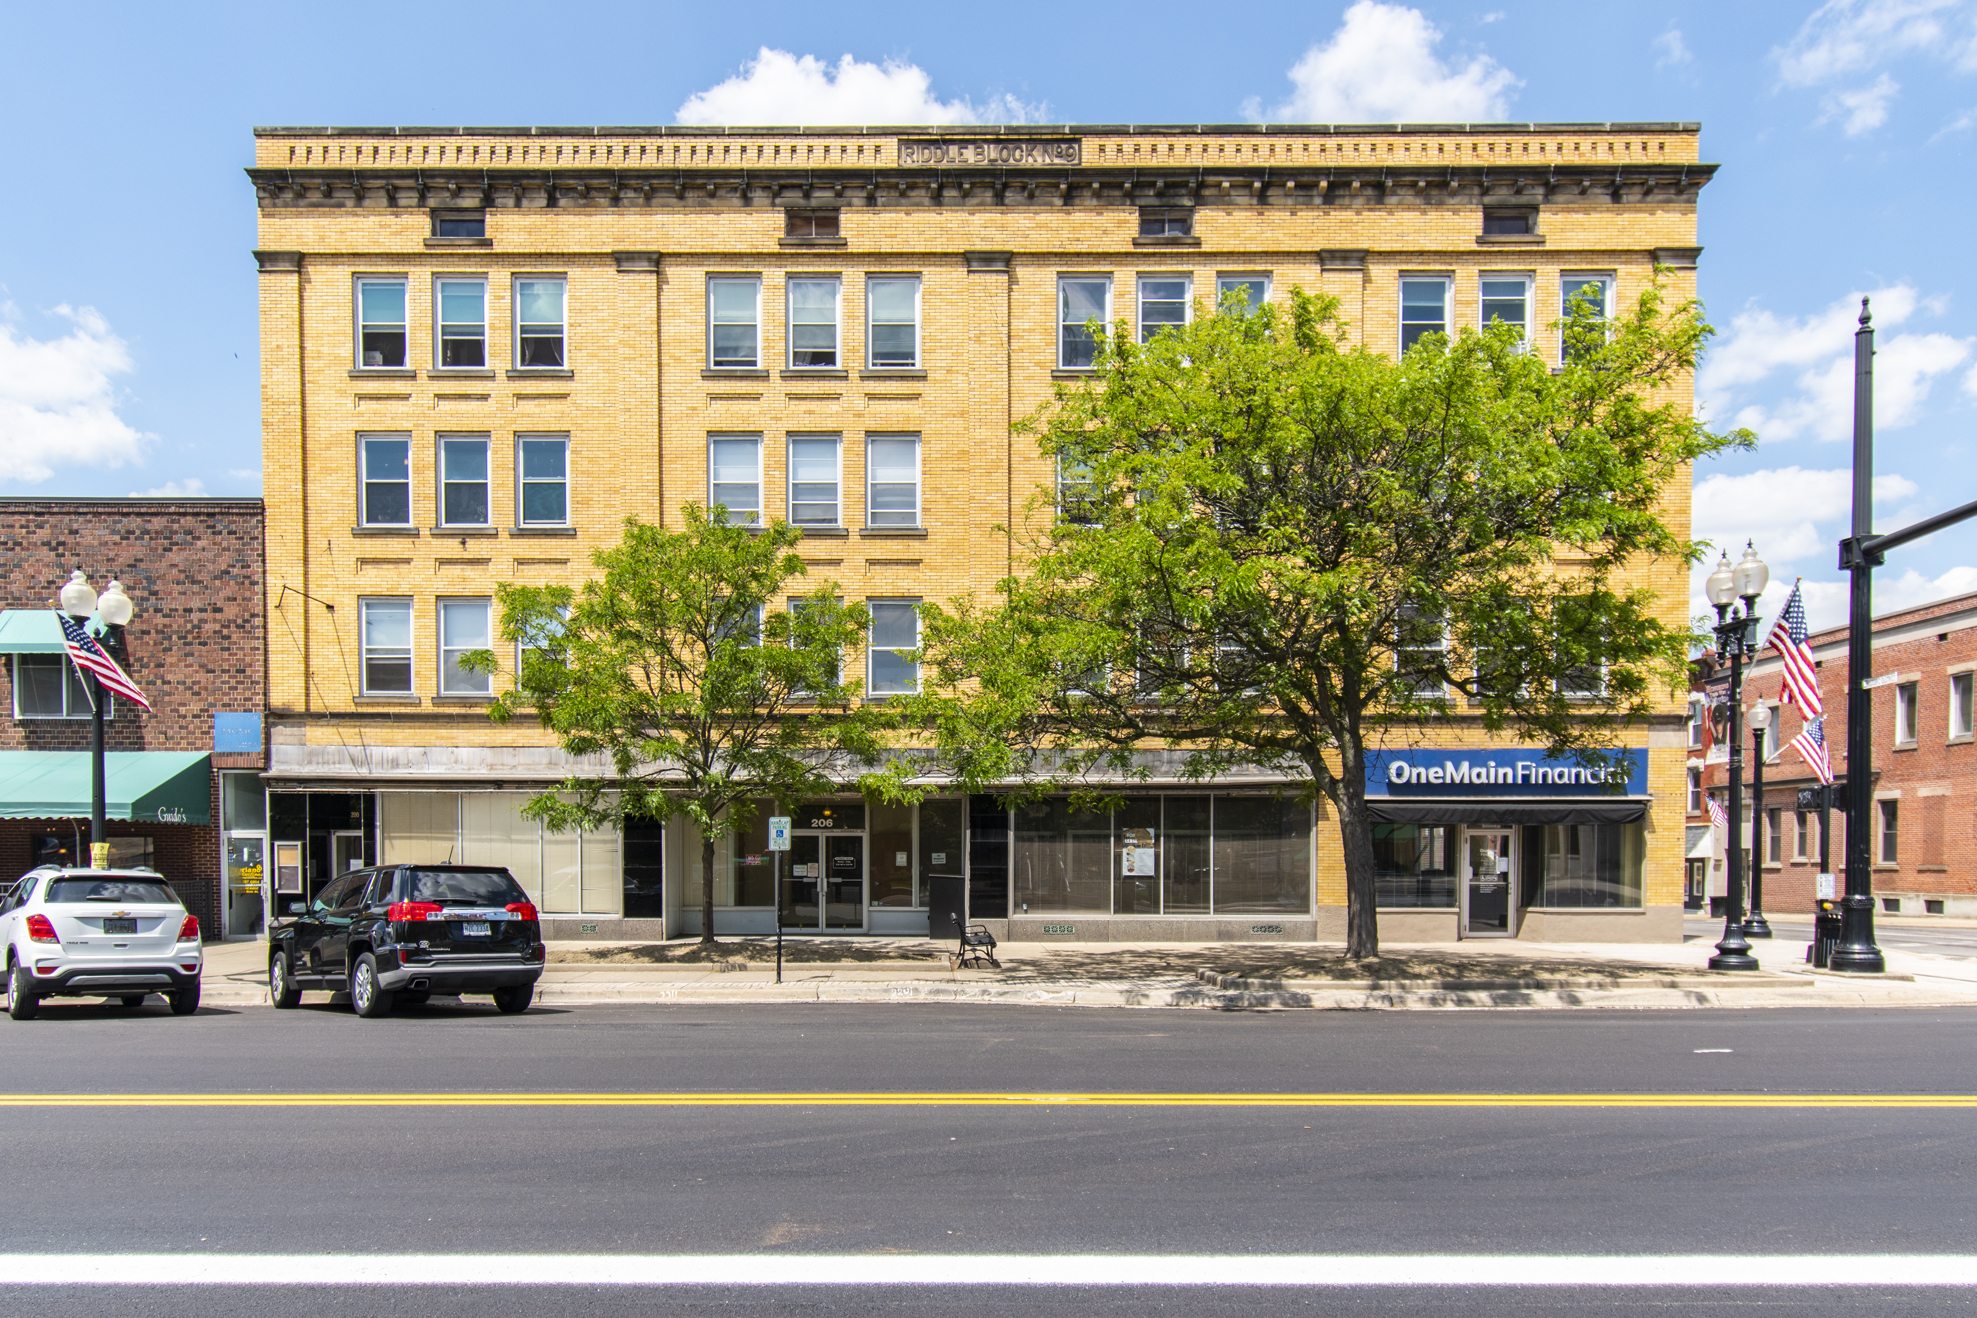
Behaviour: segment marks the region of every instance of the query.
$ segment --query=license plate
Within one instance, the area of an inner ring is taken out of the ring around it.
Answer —
[[[137,932],[137,924],[134,918],[123,919],[107,918],[103,922],[103,933],[112,935],[117,934],[131,935]]]
[[[463,922],[460,926],[461,935],[468,937],[489,937],[491,933],[491,926],[489,922],[481,921],[474,922]]]

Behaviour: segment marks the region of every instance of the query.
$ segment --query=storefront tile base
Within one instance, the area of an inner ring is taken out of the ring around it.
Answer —
[[[1382,943],[1440,943],[1457,941],[1459,935],[1457,914],[1454,910],[1420,909],[1380,910],[1377,917],[1379,937]]]
[[[1680,905],[1629,910],[1534,910],[1524,913],[1518,936],[1525,941],[1555,943],[1681,943],[1684,936],[1684,912]]]
[[[1032,915],[1015,917],[1005,921],[981,921],[1002,941],[1031,943],[1070,942],[1172,943],[1313,942],[1319,940],[1318,923],[1308,916],[1286,918],[1266,915],[1250,917],[1164,918],[1070,915],[1046,919]]]
[[[660,941],[665,939],[665,921],[658,919],[631,919],[604,917],[548,917],[540,922],[544,941]]]

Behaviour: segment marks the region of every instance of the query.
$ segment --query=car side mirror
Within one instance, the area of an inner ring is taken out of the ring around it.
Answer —
[[[286,913],[291,915],[300,914],[305,910],[304,903],[300,901],[291,901],[286,904]]]

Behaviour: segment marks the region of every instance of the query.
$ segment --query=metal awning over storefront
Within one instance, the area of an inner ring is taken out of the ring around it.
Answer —
[[[65,653],[65,641],[58,617],[53,609],[0,609],[0,654],[15,653]]]
[[[1636,798],[1620,799],[1482,800],[1403,800],[1369,797],[1366,804],[1373,822],[1447,825],[1528,824],[1629,824],[1645,820],[1649,801]]]
[[[105,797],[107,818],[127,821],[196,824],[211,824],[211,767],[207,752],[108,752],[105,757]],[[0,751],[0,819],[85,818],[91,816],[92,790],[91,755],[87,752]]]

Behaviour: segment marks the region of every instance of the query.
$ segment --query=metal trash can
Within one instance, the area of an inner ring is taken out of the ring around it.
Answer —
[[[1843,921],[1839,901],[1830,899],[1822,899],[1817,902],[1817,911],[1815,919],[1814,939],[1807,952],[1807,959],[1814,968],[1829,968],[1832,952],[1842,937]]]

